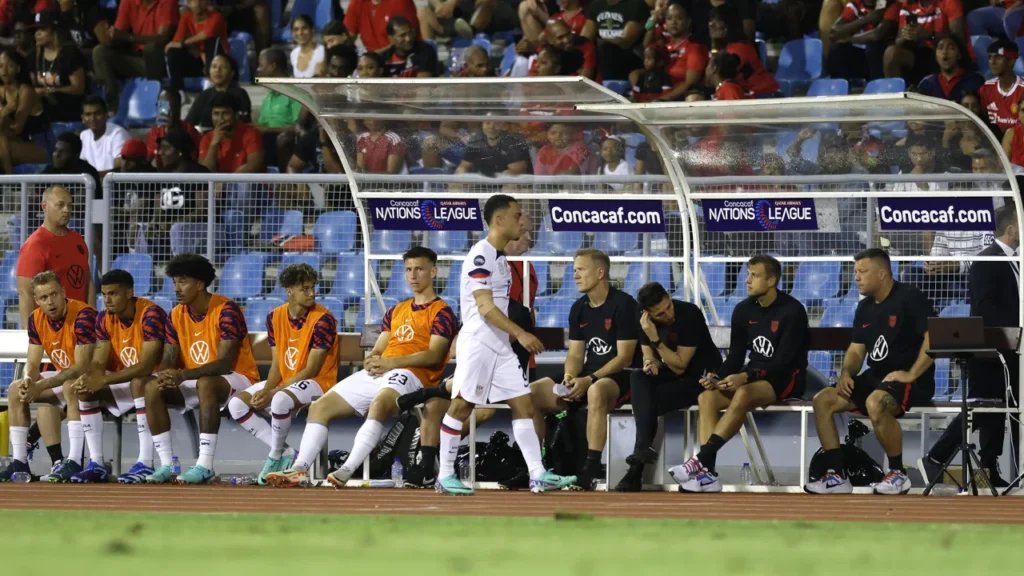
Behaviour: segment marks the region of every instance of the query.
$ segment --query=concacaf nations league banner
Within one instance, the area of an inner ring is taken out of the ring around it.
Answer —
[[[665,219],[661,200],[558,200],[552,199],[548,201],[551,226],[553,232],[622,232],[645,233],[662,233],[666,231]]]
[[[375,230],[439,230],[482,231],[483,226],[479,201],[475,199],[460,200],[424,199],[369,199],[368,204],[372,223]]]
[[[715,200],[710,199],[701,201],[707,230],[713,232],[755,232],[778,231],[809,231],[818,230],[817,216],[813,199],[758,199],[736,200]]]

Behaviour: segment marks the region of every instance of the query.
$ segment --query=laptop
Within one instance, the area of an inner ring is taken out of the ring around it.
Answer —
[[[928,322],[928,328],[931,350],[947,352],[953,351],[992,350],[992,346],[986,345],[984,320],[980,317],[963,317],[951,318],[929,317]]]

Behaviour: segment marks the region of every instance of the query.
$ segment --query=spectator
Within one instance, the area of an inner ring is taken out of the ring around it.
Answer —
[[[379,174],[402,174],[406,172],[405,160],[406,146],[399,135],[387,129],[387,124],[383,120],[367,119],[364,123],[367,131],[359,135],[356,145],[357,155],[357,169],[361,172]]]
[[[742,36],[738,37],[748,42],[754,42],[757,28],[757,10],[755,2],[751,0],[693,0],[690,12],[691,20],[695,23],[694,30],[694,41],[706,45],[710,45],[709,29],[707,25],[710,20],[710,14],[713,8],[720,8],[730,15],[729,28],[733,28],[742,32]]]
[[[659,101],[672,92],[672,80],[666,71],[667,52],[662,44],[653,44],[647,46],[644,51],[644,68],[633,82],[633,88],[631,97],[634,102],[644,102]]]
[[[963,9],[960,0],[905,0],[905,2],[895,2],[886,9],[885,19],[898,24],[898,35],[895,43],[888,47],[883,56],[883,68],[886,77],[903,77],[909,85],[917,84],[924,77],[935,72],[936,64],[934,49],[939,35],[947,33],[957,37],[963,43],[964,37]]]
[[[195,161],[196,151],[195,142],[189,133],[179,130],[170,130],[158,139],[158,159],[164,172],[175,173],[209,173],[210,169]]]
[[[212,101],[220,94],[230,94],[238,105],[238,119],[247,123],[250,119],[251,105],[247,92],[237,85],[238,73],[237,64],[233,58],[223,54],[214,57],[210,65],[208,79],[212,86],[199,94],[193,102],[186,118],[186,122],[202,130],[207,130],[213,127],[212,112]]]
[[[185,77],[205,76],[208,65],[216,55],[221,53],[230,54],[229,50],[225,18],[216,10],[209,8],[208,0],[188,0],[188,10],[181,17],[172,41],[165,46],[167,70],[170,81],[169,86],[172,90],[179,91],[183,90]]]
[[[736,80],[740,58],[728,52],[718,52],[710,60],[706,72],[706,84],[714,89],[713,100],[733,100],[746,99],[750,97]]]
[[[1015,126],[1018,122],[1017,115],[1014,110],[1024,93],[1024,81],[1013,71],[1018,58],[1018,47],[1014,42],[1001,38],[993,42],[988,49],[988,62],[993,78],[989,80],[978,90],[981,107],[985,114],[979,114],[980,118],[986,115],[990,124],[995,127],[997,136],[1001,137],[1004,131]],[[985,8],[980,8],[970,13],[973,14]]]
[[[544,77],[548,76],[571,75],[583,65],[583,57],[581,52],[567,52],[553,46],[544,46],[535,58],[528,75]]]
[[[352,46],[345,44],[341,44],[330,47],[326,50],[324,73],[327,78],[346,78],[351,76],[357,67],[358,58],[356,50]]]
[[[85,57],[91,57],[93,48],[98,44],[100,35],[109,36],[110,23],[106,18],[104,13],[95,2],[76,0],[58,0],[59,11],[58,16],[59,22],[58,29],[67,32],[72,43],[77,46]]]
[[[417,16],[417,10],[413,0],[350,0],[344,20],[345,26],[351,34],[358,36],[361,40],[366,50],[375,52],[385,48],[390,44],[387,31],[389,20],[398,17],[402,17],[411,24],[412,30],[417,30],[420,26]]]
[[[609,136],[601,143],[601,156],[603,163],[599,170],[599,175],[619,177],[630,177],[634,175],[634,168],[624,159],[625,153],[625,146],[621,138],[614,136]],[[620,182],[606,184],[610,189],[619,192],[623,191],[630,192],[635,192],[639,191],[636,184]]]
[[[181,99],[180,92],[165,89],[158,95],[156,125],[147,132],[146,141],[149,160],[154,162],[154,166],[161,167],[161,159],[159,153],[159,141],[166,134],[173,131],[181,131],[189,135],[193,140],[192,151],[193,155],[198,147],[201,137],[195,127],[181,119],[180,115],[181,109]]]
[[[31,282],[33,277],[44,271],[52,271],[58,275],[67,297],[85,302],[95,302],[95,289],[90,271],[89,250],[81,234],[69,228],[74,206],[72,195],[63,186],[57,185],[46,189],[43,193],[41,204],[43,219],[42,225],[32,233],[21,247],[15,271],[21,327],[27,327],[29,316],[36,307],[32,292]]]
[[[51,162],[39,174],[54,175],[83,174],[91,176],[96,186],[94,195],[98,198],[102,197],[101,179],[95,168],[90,164],[81,158],[82,142],[79,135],[70,131],[59,134],[56,138]]]
[[[547,132],[548,143],[540,148],[534,169],[536,175],[580,175],[591,174],[596,171],[596,162],[575,126],[570,124],[557,122],[549,125]]]
[[[264,151],[274,151],[274,155],[266,158],[268,165],[277,165],[283,170],[287,165],[285,160],[291,158],[296,134],[295,125],[299,119],[301,107],[299,103],[285,95],[275,92],[270,92],[265,96],[260,109],[260,115],[255,126],[262,134]],[[271,47],[260,53],[257,72],[260,77],[288,77],[288,60],[281,48]]]
[[[672,87],[668,92],[660,95],[654,100],[669,101],[681,99],[691,87],[698,85],[702,82],[709,56],[707,46],[692,41],[691,34],[692,23],[685,6],[679,2],[672,2],[665,11],[664,23],[657,25],[647,32],[644,41],[645,46],[656,44],[663,45],[668,55],[666,68]],[[635,86],[641,73],[648,70],[645,56],[644,69],[635,71],[630,75],[631,83]]]
[[[226,18],[228,29],[234,32],[244,32],[253,36],[255,47],[258,53],[271,44],[271,28],[269,2],[278,0],[216,0],[217,10]]]
[[[30,59],[33,53],[34,43],[33,35],[29,29],[29,25],[23,21],[19,21],[14,24],[12,36],[14,48],[27,59]]]
[[[714,8],[710,11],[708,26],[712,54],[723,51],[736,55],[740,60],[737,69],[739,74],[738,81],[742,88],[756,97],[781,97],[780,87],[772,75],[765,67],[756,48],[744,37],[738,28],[729,26],[729,16],[723,8]]]
[[[385,27],[391,45],[380,52],[384,63],[385,75],[389,77],[435,77],[438,69],[437,53],[433,46],[423,41],[416,39],[416,33],[410,21],[401,16],[392,16]]]
[[[264,152],[261,137],[258,131],[249,124],[239,118],[239,106],[234,97],[227,93],[220,93],[215,95],[211,102],[211,113],[214,129],[204,135],[200,142],[199,153],[199,162],[212,172],[225,173],[260,173],[265,171]]]
[[[965,95],[977,92],[985,82],[984,78],[976,72],[966,69],[971,65],[966,48],[956,36],[948,35],[940,35],[935,42],[935,58],[939,71],[922,79],[918,86],[918,92],[925,95],[949,100],[958,103]]]
[[[455,76],[465,78],[482,78],[495,76],[495,71],[491,63],[489,54],[482,46],[476,45],[471,45],[464,50],[463,57],[463,66],[456,72]]]
[[[648,19],[650,12],[643,0],[593,0],[586,8],[587,22],[583,29],[581,36],[595,42],[598,50],[598,60],[601,77],[606,80],[627,80],[631,72],[642,67],[642,59],[637,51],[641,44],[644,31],[644,24]]]
[[[423,39],[433,39],[439,36],[452,37],[452,32],[464,39],[469,39],[473,37],[475,31],[483,31],[489,28],[500,0],[427,0],[426,5],[416,11],[420,26],[420,32]]]
[[[574,34],[566,22],[559,20],[550,22],[545,35],[549,44],[566,52],[578,52],[582,62],[576,74],[600,83],[602,79],[598,73],[598,61],[596,45],[591,41]]]
[[[884,77],[883,58],[887,43],[897,30],[897,22],[885,18],[886,9],[873,0],[851,0],[842,7],[839,0],[834,3],[840,6],[842,13],[828,31],[827,37],[830,41],[827,53],[828,72],[832,77],[845,79],[864,78],[871,80]],[[833,4],[832,0],[826,0],[826,5]]]
[[[47,118],[52,122],[72,122],[78,120],[85,94],[87,81],[85,60],[80,50],[76,45],[62,42],[59,33],[59,11],[45,11],[37,14],[35,37],[36,48],[32,78],[36,91],[42,99]]]
[[[318,125],[317,129],[307,131],[299,141],[292,155],[286,168],[286,172],[290,174],[297,174],[309,172],[319,174],[344,174],[344,168],[331,142],[324,129]],[[348,135],[347,131],[344,136]]]
[[[101,44],[94,48],[92,56],[95,78],[105,86],[107,99],[111,104],[111,110],[116,117],[118,110],[120,90],[119,80],[124,78],[145,77],[151,80],[161,80],[164,75],[164,47],[171,38],[178,20],[178,0],[122,0],[119,5],[117,18],[108,39],[101,39]]]
[[[121,150],[119,157],[119,172],[124,173],[154,173],[156,171],[148,160],[148,152],[144,141],[137,139],[131,139],[126,141]]]
[[[531,170],[531,162],[530,153],[526,143],[521,136],[509,132],[505,123],[493,120],[486,120],[481,123],[482,137],[470,141],[455,174],[477,173],[491,178],[502,174],[511,176],[529,174]]]
[[[312,19],[302,13],[293,18],[291,25],[293,38],[297,46],[290,52],[290,56],[293,78],[310,78],[315,76],[317,68],[325,59],[325,49],[323,45],[314,41],[314,27]]]
[[[380,54],[372,52],[366,52],[359,57],[357,68],[357,74],[359,78],[378,78],[384,76],[384,61]]]
[[[47,150],[29,139],[32,135],[48,132],[48,124],[41,99],[33,88],[28,63],[21,53],[11,48],[0,51],[0,124],[0,166],[5,174],[12,174],[15,166],[21,164],[38,164],[45,163],[48,157]]]
[[[1018,116],[1019,123],[1012,127],[1007,129],[1004,133],[1002,140],[1002,146],[1004,151],[1013,165],[1024,167],[1024,127],[1024,96],[1017,102]]]
[[[970,172],[972,167],[972,159],[975,152],[987,146],[987,139],[983,132],[984,128],[978,127],[973,121],[946,121],[942,144],[945,152],[944,156],[945,164],[955,171]]]
[[[581,0],[557,0],[557,6],[560,11],[550,16],[546,3],[542,0],[523,0],[518,7],[520,25],[524,34],[523,40],[530,46],[529,51],[535,50],[545,39],[547,26],[554,22],[558,21],[566,23],[574,35],[580,35],[586,22],[586,17]]]
[[[338,20],[333,20],[326,25],[321,33],[325,49],[329,50],[338,45],[347,45],[355,47],[355,38],[347,29],[342,21]]]
[[[660,156],[657,151],[656,146],[645,140],[637,146],[635,173],[637,175],[665,175],[661,162]]]
[[[130,137],[127,131],[120,126],[108,121],[108,110],[105,101],[101,98],[93,96],[86,99],[82,108],[82,121],[87,128],[80,135],[82,145],[81,158],[94,167],[102,177],[114,169],[114,161],[119,154],[124,144]]]

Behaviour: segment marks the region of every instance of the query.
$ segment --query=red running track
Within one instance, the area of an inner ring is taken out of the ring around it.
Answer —
[[[536,495],[526,492],[480,491],[473,497],[443,496],[427,490],[350,488],[345,490],[315,489],[279,489],[259,487],[205,486],[192,487],[176,486],[61,485],[43,484],[0,484],[0,509],[174,512],[274,512],[336,514],[458,515],[542,517],[561,512],[589,513],[597,517],[776,520],[995,523],[1024,524],[1024,498],[885,496],[864,495],[818,496],[799,494],[769,494],[735,493],[690,495],[666,492],[651,492],[627,494],[596,492],[559,492]]]

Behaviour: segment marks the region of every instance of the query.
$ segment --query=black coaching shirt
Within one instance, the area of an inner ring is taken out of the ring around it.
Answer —
[[[636,301],[632,296],[611,286],[605,301],[599,308],[592,306],[586,294],[573,303],[569,315],[569,341],[584,341],[586,349],[583,370],[583,374],[592,374],[617,356],[617,342],[634,340],[638,338],[639,326],[634,317],[634,312],[638,306]],[[637,347],[631,367],[637,367],[639,358],[639,347]]]
[[[750,353],[746,368],[749,382],[765,379],[774,382],[789,381],[796,369],[806,372],[810,336],[808,319],[804,305],[788,294],[780,291],[771,305],[763,308],[756,297],[749,297],[737,305],[732,315],[730,349],[719,375],[724,376],[739,373],[743,367],[744,358],[749,349]]]
[[[927,328],[927,319],[935,314],[931,302],[917,287],[895,281],[889,295],[880,303],[869,297],[860,301],[855,312],[852,336],[852,342],[865,345],[867,362],[871,371],[880,380],[893,371],[909,371],[918,358]],[[934,387],[934,364],[919,378],[918,383]]]
[[[722,364],[722,357],[715,345],[703,314],[697,306],[691,303],[673,299],[674,313],[674,322],[670,325],[661,325],[656,323],[659,339],[670,349],[675,350],[679,347],[692,347],[696,349],[681,378],[699,377],[708,372],[716,372]],[[638,329],[640,345],[650,346],[650,340],[642,329]],[[637,327],[644,310],[638,305],[636,315]]]

